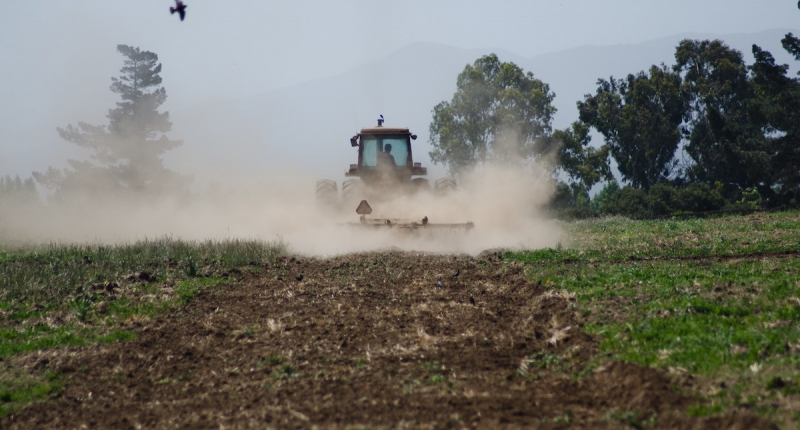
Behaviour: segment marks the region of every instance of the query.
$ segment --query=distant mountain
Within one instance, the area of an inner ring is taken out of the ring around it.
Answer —
[[[379,114],[383,114],[389,126],[407,126],[420,136],[414,147],[414,159],[428,166],[434,177],[443,175],[442,167],[431,166],[428,157],[428,131],[433,105],[452,98],[458,73],[480,56],[493,52],[503,61],[513,61],[548,84],[556,94],[554,105],[559,109],[553,125],[561,129],[577,119],[576,102],[595,90],[597,78],[620,77],[643,70],[654,64],[673,64],[675,47],[683,39],[720,39],[743,52],[748,63],[752,62],[751,46],[755,43],[771,52],[780,63],[788,63],[797,71],[797,63],[780,47],[780,40],[789,30],[776,29],[752,34],[715,35],[707,34],[681,34],[638,44],[607,46],[586,46],[527,58],[500,50],[467,50],[437,44],[417,43],[391,53],[381,60],[355,68],[349,72],[237,100],[228,100],[171,112],[174,124],[172,135],[183,138],[187,145],[170,155],[169,164],[184,172],[194,172],[201,165],[208,174],[198,172],[198,180],[217,178],[221,180],[241,173],[267,170],[306,171],[311,176],[341,180],[345,168],[356,160],[348,139],[362,127],[374,125]]]

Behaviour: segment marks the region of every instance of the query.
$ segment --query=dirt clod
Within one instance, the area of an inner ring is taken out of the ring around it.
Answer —
[[[96,304],[97,309],[97,313],[102,315],[106,313],[108,305],[107,302],[103,301]]]

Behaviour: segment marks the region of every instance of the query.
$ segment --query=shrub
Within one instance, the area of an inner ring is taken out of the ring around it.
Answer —
[[[597,213],[603,214],[608,213],[607,205],[610,199],[614,194],[620,190],[620,185],[614,180],[610,180],[612,181],[607,182],[600,192],[592,199],[591,204],[592,209]]]
[[[633,219],[643,219],[652,217],[648,195],[644,190],[626,186],[611,195],[605,203],[604,208],[606,214],[626,216]]]
[[[675,202],[677,196],[677,192],[675,188],[666,184],[656,184],[650,188],[648,195],[649,199],[650,212],[655,216],[661,216],[668,215],[674,212]]]
[[[557,185],[552,197],[551,196],[550,204],[551,208],[557,211],[566,209],[570,207],[572,202],[572,191],[568,184],[561,182],[560,181]]]
[[[579,219],[595,217],[597,215],[595,211],[592,207],[588,191],[585,187],[578,185],[570,185],[563,183],[559,183],[556,187],[553,197],[551,199],[551,207],[556,213],[559,218],[572,219]]]
[[[746,204],[754,209],[761,207],[762,203],[762,199],[761,195],[756,187],[751,187],[753,188],[748,188],[743,191],[742,196],[741,203]]]
[[[680,211],[691,212],[703,212],[720,210],[726,205],[726,201],[719,191],[711,188],[706,184],[702,183],[693,183],[677,191],[677,195],[675,201],[675,209]]]

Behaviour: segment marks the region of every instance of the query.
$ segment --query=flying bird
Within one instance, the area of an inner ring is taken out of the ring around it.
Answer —
[[[183,21],[185,17],[186,11],[185,11],[187,6],[180,0],[175,0],[176,2],[176,6],[174,7],[170,7],[170,13],[173,14],[178,11],[180,18],[180,20]]]

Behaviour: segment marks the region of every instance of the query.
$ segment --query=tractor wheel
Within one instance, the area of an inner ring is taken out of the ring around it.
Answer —
[[[342,200],[343,210],[348,212],[352,209],[354,211],[361,200],[365,198],[363,191],[363,184],[361,180],[355,179],[344,180],[342,187]]]
[[[435,182],[435,193],[440,196],[447,195],[455,191],[456,187],[456,183],[454,179],[450,177],[447,177],[439,179]]]
[[[415,193],[424,191],[426,192],[430,191],[430,185],[428,179],[424,178],[415,178],[411,180],[412,189]]]
[[[330,209],[336,206],[338,198],[338,191],[337,184],[334,180],[323,179],[316,182],[316,203],[318,208],[325,209]]]

